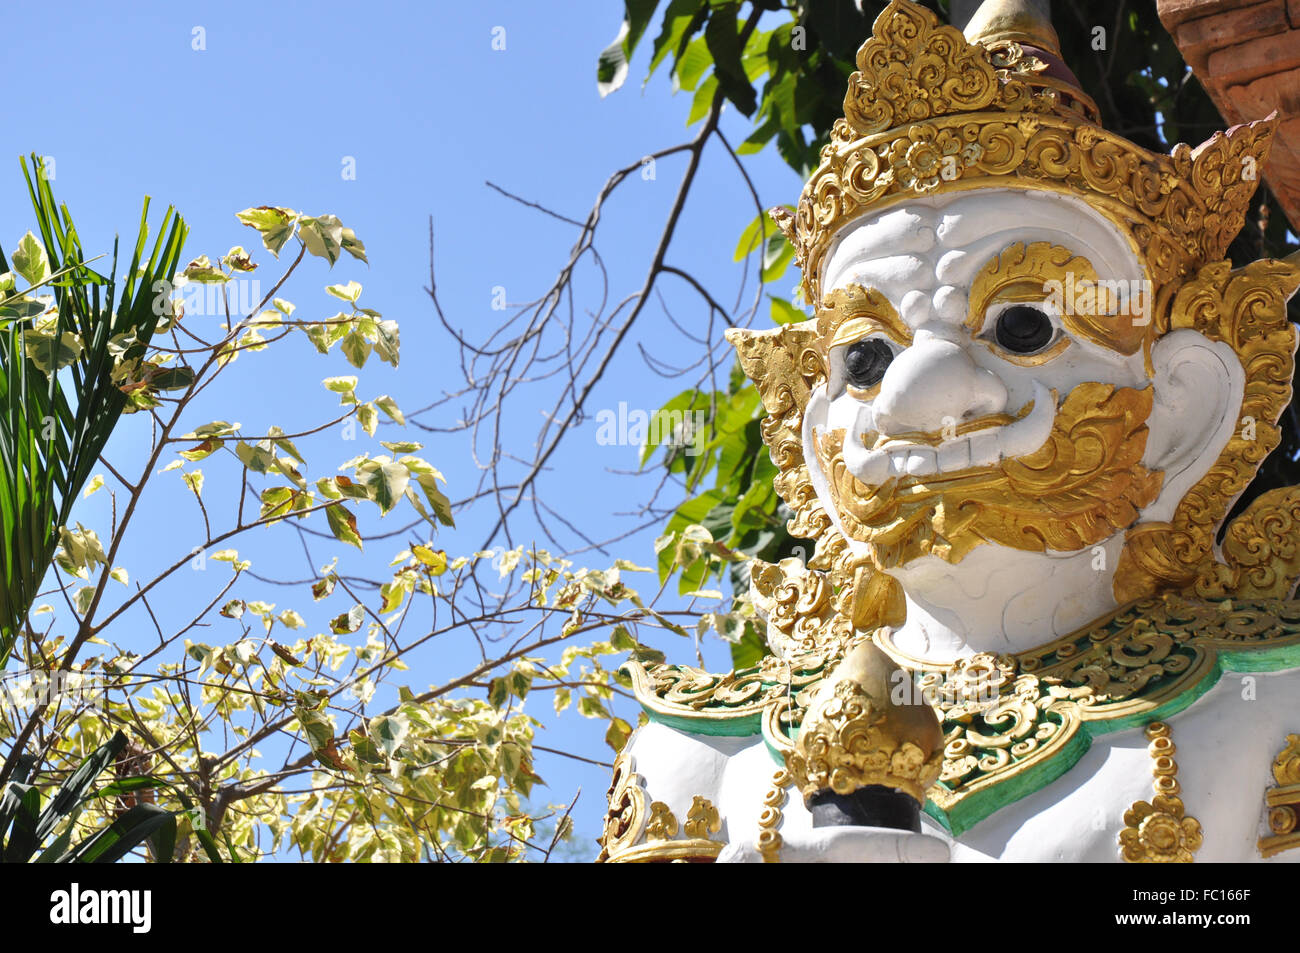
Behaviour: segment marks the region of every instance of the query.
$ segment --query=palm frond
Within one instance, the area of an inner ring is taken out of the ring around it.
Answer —
[[[153,307],[159,280],[169,282],[176,271],[188,230],[182,218],[169,206],[147,260],[149,198],[145,200],[129,267],[119,276],[118,244],[115,239],[108,276],[91,270],[67,206],[57,204],[40,159],[33,154],[33,170],[21,163],[54,281],[49,281],[57,312],[56,336],[69,331],[79,335],[85,347],[68,368],[45,372],[27,357],[28,322],[15,319],[0,329],[0,522],[5,536],[0,552],[0,668],[4,667],[25,624],[36,594],[57,549],[59,534],[123,410],[127,397],[111,380],[116,360],[142,358],[160,319]],[[9,271],[8,261],[0,248],[0,273]],[[116,359],[111,346],[126,346],[125,353]]]

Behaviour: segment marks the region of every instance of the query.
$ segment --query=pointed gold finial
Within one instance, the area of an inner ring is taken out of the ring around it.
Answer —
[[[944,737],[937,715],[918,690],[915,698],[911,697],[912,680],[881,648],[868,641],[851,650],[815,692],[802,722],[795,749],[786,756],[787,768],[804,795],[806,804],[822,791],[844,796],[871,785],[900,790],[924,806],[927,789],[938,779],[943,763]]]
[[[1037,48],[1061,57],[1060,40],[1048,17],[1033,0],[985,0],[972,17],[963,32],[968,42],[978,42],[990,47],[1000,43],[1015,42]]]

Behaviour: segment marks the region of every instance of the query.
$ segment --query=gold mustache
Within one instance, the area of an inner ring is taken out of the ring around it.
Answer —
[[[1027,417],[1034,407],[1034,401],[1030,400],[1023,408],[1014,415],[1003,413],[992,414],[979,417],[958,425],[950,430],[932,431],[914,431],[888,435],[882,435],[873,431],[863,435],[863,444],[872,450],[882,449],[890,444],[937,446],[946,441],[973,432],[1009,425]]]
[[[1021,550],[1072,552],[1095,545],[1136,522],[1139,510],[1157,497],[1164,475],[1140,465],[1148,433],[1145,423],[1152,409],[1152,392],[1091,382],[1079,385],[1067,395],[1055,417],[1050,436],[1041,448],[1027,455],[953,473],[899,476],[874,487],[862,483],[848,470],[843,459],[844,431],[817,434],[815,447],[844,529],[853,539],[872,544],[872,560],[881,571],[897,567],[928,554],[955,564],[980,543],[991,542]]]

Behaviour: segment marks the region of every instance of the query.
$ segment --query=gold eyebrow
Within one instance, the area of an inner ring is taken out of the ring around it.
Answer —
[[[904,347],[912,343],[912,331],[901,319],[891,303],[879,290],[856,284],[835,290],[825,297],[816,312],[817,328],[825,353],[834,347],[852,343],[874,333],[883,333]]]
[[[1056,282],[1058,287],[1101,288],[1094,266],[1086,257],[1074,254],[1070,249],[1044,241],[1032,243],[1014,243],[990,259],[972,281],[966,326],[975,332],[984,324],[987,310],[995,304],[1006,302],[1040,302],[1049,299],[1049,283]],[[1136,322],[1132,314],[1116,314],[1076,313],[1074,307],[1066,307],[1060,317],[1063,324],[1073,334],[1126,356],[1136,353],[1153,327],[1153,321]]]

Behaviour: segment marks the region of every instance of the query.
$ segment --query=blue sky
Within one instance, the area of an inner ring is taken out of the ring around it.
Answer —
[[[490,307],[494,287],[502,286],[513,303],[542,295],[567,256],[575,229],[503,199],[484,180],[581,219],[611,170],[685,139],[689,94],[672,95],[666,71],[641,90],[648,52],[642,49],[624,89],[602,101],[596,91],[595,58],[618,30],[623,5],[615,1],[491,3],[137,3],[108,12],[100,3],[52,3],[9,10],[11,35],[44,37],[58,45],[58,65],[36,68],[9,105],[10,165],[0,164],[0,238],[9,248],[33,222],[16,160],[21,150],[55,158],[55,195],[71,207],[88,248],[108,251],[113,231],[133,235],[143,194],[180,209],[192,228],[185,256],[218,256],[237,243],[256,251],[265,288],[280,272],[233,212],[262,203],[337,215],[366,243],[371,266],[345,259],[331,272],[313,259],[287,290],[302,317],[334,314],[323,285],[352,278],[365,285],[362,301],[402,324],[402,364],[396,372],[372,360],[362,374],[362,397],[388,392],[410,410],[462,385],[457,357],[422,288],[428,283],[428,218],[436,221],[440,296],[453,323],[481,334],[502,317]],[[289,431],[324,420],[333,403],[318,381],[352,370],[337,353],[325,359],[297,343],[242,357],[208,400],[209,417],[240,421],[251,434],[275,423]],[[722,301],[733,301],[741,274],[731,252],[755,209],[729,158],[714,148],[709,151],[668,261],[689,267]],[[618,517],[646,488],[608,471],[637,465],[635,448],[599,446],[589,417],[558,456],[542,489],[550,505],[600,539],[632,524]],[[680,160],[666,160],[651,181],[631,179],[607,206],[599,240],[615,300],[639,287],[681,171]],[[144,507],[124,563],[139,580],[185,553],[201,524],[188,493],[165,473]],[[537,767],[550,786],[538,800],[568,801],[582,788],[574,819],[583,844],[598,834],[608,771],[545,755]],[[598,387],[591,408],[657,408],[684,385],[651,374],[631,347]],[[446,473],[453,500],[469,493],[478,478],[465,435],[410,435],[427,443],[424,456]],[[267,535],[239,544],[257,570],[286,579],[307,576],[309,566],[292,534]],[[538,742],[610,760],[599,726],[570,713],[556,721],[545,697],[537,713],[550,725]],[[801,183],[774,154],[745,159],[765,206],[794,201]],[[691,351],[653,305],[633,333],[659,356],[679,361]],[[482,505],[465,511],[437,543],[453,554],[477,550],[493,515]],[[305,592],[271,588],[241,593],[300,610],[314,628],[348,607],[335,601],[314,607]],[[415,686],[441,682],[472,656],[450,644],[423,658],[409,675]],[[176,622],[218,580],[206,578],[169,586],[153,608]],[[505,442],[527,455],[541,422],[538,406],[519,402],[505,421]],[[147,445],[142,416],[122,427],[109,448],[109,460],[135,470]],[[341,570],[375,574],[401,546],[394,541],[342,553]],[[652,529],[589,561],[607,565],[616,556],[650,564]],[[665,286],[674,317],[688,324],[705,317],[698,297]],[[359,449],[336,441],[314,449],[312,480]],[[80,508],[75,517],[107,534],[107,497],[101,493]],[[726,115],[722,127],[737,144],[751,128],[743,116]],[[149,636],[127,618],[114,637],[125,646]],[[728,668],[725,646],[712,644],[705,657],[715,668]],[[664,645],[682,662],[694,658],[691,645]],[[233,626],[203,639],[228,642],[239,635]],[[333,548],[317,541],[312,556],[318,566]],[[505,29],[505,50],[491,48],[495,27]],[[347,156],[355,159],[355,179],[341,175]],[[784,294],[797,276],[791,270],[776,290]],[[210,471],[209,490],[223,482]]]

